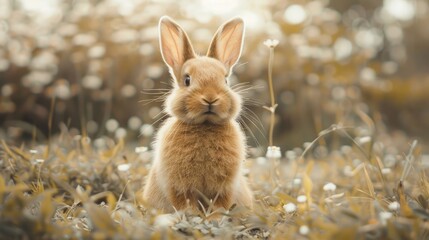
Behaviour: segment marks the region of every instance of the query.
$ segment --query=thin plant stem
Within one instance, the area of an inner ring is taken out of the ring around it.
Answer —
[[[268,66],[268,78],[269,88],[270,94],[271,104],[270,108],[266,108],[270,111],[270,120],[269,139],[269,146],[273,146],[273,133],[275,121],[275,110],[277,105],[275,102],[275,97],[273,88],[272,77],[272,72],[274,56],[274,47],[270,47],[269,59]]]
[[[271,104],[272,108],[275,104],[275,100],[273,88],[272,79],[272,71],[274,56],[274,47],[270,47],[269,61],[268,66],[268,78],[270,94]]]

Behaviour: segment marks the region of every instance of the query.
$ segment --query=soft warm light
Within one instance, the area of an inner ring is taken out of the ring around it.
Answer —
[[[339,38],[335,41],[334,46],[335,58],[338,60],[342,60],[349,57],[352,53],[353,49],[353,45],[352,44],[348,39],[344,38]]]
[[[209,0],[205,1],[194,1],[190,3],[183,5],[187,16],[197,19],[200,22],[209,22],[214,15],[221,15],[229,17],[234,13],[236,13],[240,6],[240,1],[222,0]]]
[[[284,13],[283,17],[285,21],[291,24],[299,24],[303,22],[307,18],[307,14],[303,7],[301,5],[297,5],[295,4],[290,6],[289,6]]]
[[[38,14],[41,16],[45,16],[48,17],[53,15],[57,13],[60,9],[59,4],[60,4],[60,0],[30,0],[32,1],[25,0],[21,0],[19,1],[24,10]]]
[[[195,0],[183,5],[184,11],[189,18],[193,18],[202,23],[207,23],[211,21],[213,17],[220,17],[226,20],[230,18],[238,16],[244,19],[246,25],[251,26],[250,30],[255,31],[259,31],[263,29],[265,25],[265,19],[262,12],[266,4],[264,1],[250,0],[207,0],[203,1]]]
[[[404,21],[411,20],[415,15],[416,10],[414,5],[408,0],[384,0],[383,5],[383,10],[385,10],[388,14],[397,19],[400,20]]]
[[[362,48],[373,49],[379,48],[383,43],[383,38],[380,31],[379,31],[375,29],[361,29],[356,32],[355,39],[355,41],[358,46]]]
[[[110,1],[113,5],[118,7],[117,11],[118,9],[119,14],[124,15],[130,15],[134,10],[138,2],[142,2],[138,0],[129,0],[125,1],[121,0],[110,0]]]

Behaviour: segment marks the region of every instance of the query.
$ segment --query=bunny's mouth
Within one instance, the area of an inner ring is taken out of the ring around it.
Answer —
[[[206,115],[216,115],[216,113],[211,111],[207,111],[202,114]]]
[[[200,119],[202,123],[204,122],[208,123],[217,124],[222,123],[224,120],[217,112],[213,111],[205,111],[200,115],[201,117]]]

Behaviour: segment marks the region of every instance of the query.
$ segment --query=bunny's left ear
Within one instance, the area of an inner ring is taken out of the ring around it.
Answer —
[[[215,58],[222,62],[226,67],[228,71],[236,64],[241,54],[243,45],[244,31],[244,21],[240,18],[234,18],[227,22],[222,25],[217,31],[213,38],[208,51],[207,56],[210,57]]]
[[[161,53],[164,61],[169,67],[175,71],[179,71],[185,62],[190,59],[196,56],[193,49],[192,45],[186,33],[175,21],[168,17],[165,16],[160,19],[159,26]]]

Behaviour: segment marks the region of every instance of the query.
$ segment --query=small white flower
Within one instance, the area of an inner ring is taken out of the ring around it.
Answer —
[[[309,227],[306,225],[302,225],[301,227],[300,225],[299,232],[301,235],[307,235],[310,231]]]
[[[390,212],[386,212],[384,211],[379,213],[380,222],[384,225],[386,225],[388,219],[389,219],[394,215]]]
[[[307,201],[307,197],[304,195],[299,195],[297,198],[297,200],[299,203],[303,203]]]
[[[383,175],[387,175],[391,173],[391,169],[389,168],[385,168],[381,169],[381,171]]]
[[[287,213],[292,213],[296,212],[297,208],[297,206],[293,203],[288,203],[284,205],[283,208]]]
[[[126,129],[122,128],[118,128],[115,132],[115,137],[118,139],[122,139],[126,137],[127,133]]]
[[[121,171],[128,171],[130,167],[130,164],[128,163],[124,164],[121,164],[117,166],[118,170]]]
[[[32,149],[28,151],[32,154],[36,154],[39,152],[37,150],[33,149]]]
[[[174,215],[170,214],[161,214],[163,215],[159,215],[155,218],[154,225],[157,228],[163,228],[171,226],[175,223],[176,219],[176,218]]]
[[[400,204],[396,201],[392,202],[388,205],[388,207],[389,209],[393,211],[395,211],[399,210],[400,206]]]
[[[371,137],[369,136],[366,136],[358,138],[358,142],[361,144],[369,143],[371,141]]]
[[[293,181],[293,185],[296,186],[300,186],[302,182],[303,181],[299,178],[294,178]]]
[[[281,158],[281,152],[280,147],[274,146],[268,146],[266,156],[268,158]]]
[[[142,146],[140,147],[136,147],[135,150],[136,153],[142,153],[147,151],[148,149],[148,147]]]
[[[323,186],[323,190],[326,191],[335,191],[336,189],[336,185],[334,183],[330,182],[328,183]]]
[[[263,44],[270,48],[274,48],[275,47],[279,44],[279,40],[275,39],[268,39],[266,40],[265,40]]]
[[[40,164],[44,163],[45,160],[43,159],[36,159],[36,161],[35,159],[36,163]]]

